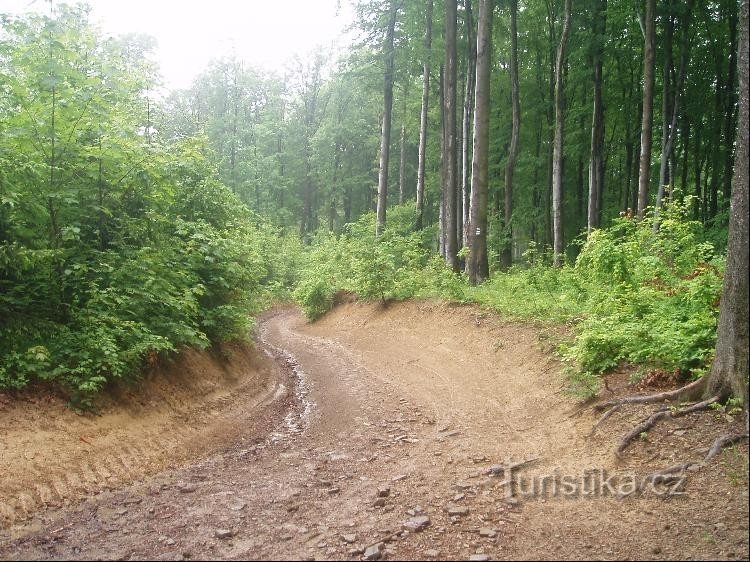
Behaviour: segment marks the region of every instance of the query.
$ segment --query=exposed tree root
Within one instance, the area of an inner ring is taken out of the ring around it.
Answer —
[[[726,434],[719,437],[714,441],[710,448],[706,449],[707,453],[702,462],[688,462],[676,464],[667,468],[654,472],[647,476],[647,481],[655,483],[668,483],[675,480],[683,475],[685,471],[692,468],[697,471],[704,466],[721,452],[723,448],[742,440],[748,438],[748,433],[741,434]]]
[[[678,478],[690,467],[697,464],[688,462],[674,465],[669,467],[652,473],[646,477],[647,481],[655,483],[668,483]]]
[[[635,427],[622,438],[616,450],[616,455],[621,459],[623,453],[633,440],[642,434],[647,432],[660,421],[667,418],[677,418],[698,411],[707,409],[710,405],[719,401],[721,396],[716,395],[710,398],[681,409],[674,410],[670,409],[662,409],[654,413],[641,423]]]
[[[748,437],[748,433],[741,434],[726,434],[717,438],[709,449],[704,461],[705,462],[709,461],[720,453],[724,447],[728,446]]]
[[[600,403],[593,406],[597,410],[602,410],[616,406],[627,404],[643,404],[677,400],[686,395],[696,395],[702,390],[705,383],[704,379],[702,378],[675,390],[660,393],[644,395],[632,396]]]
[[[590,436],[594,435],[598,427],[612,415],[622,407],[622,404],[617,404],[613,406],[602,415],[594,425],[589,435]]]

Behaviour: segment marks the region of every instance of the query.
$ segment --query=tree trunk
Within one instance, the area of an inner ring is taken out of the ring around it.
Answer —
[[[650,178],[652,135],[654,75],[655,12],[655,0],[646,0],[646,8],[644,38],[644,81],[640,161],[638,198],[637,215],[639,219],[643,219],[648,201],[649,182]]]
[[[428,0],[427,4],[426,23],[425,46],[425,56],[423,66],[423,84],[420,123],[420,132],[418,154],[418,162],[416,196],[416,227],[419,231],[423,228],[424,214],[424,198],[425,176],[426,148],[429,93],[432,27],[433,0]]]
[[[443,186],[445,182],[445,146],[446,138],[445,116],[444,65],[441,63],[439,71],[439,89],[440,111],[441,134],[440,141],[440,155],[441,191],[439,199],[438,233],[439,241],[438,243],[440,255],[444,258],[446,257],[445,246],[445,203],[443,195]]]
[[[396,0],[391,0],[390,13],[383,50],[385,60],[384,83],[384,105],[381,141],[378,187],[376,229],[376,236],[380,235],[385,227],[386,217],[389,158],[392,117],[394,60],[394,32],[398,9]]]
[[[563,248],[562,199],[562,185],[564,106],[563,77],[563,70],[566,53],[566,48],[570,30],[571,4],[572,0],[565,0],[562,32],[556,58],[555,73],[555,124],[553,148],[553,165],[552,203],[553,211],[553,263],[554,267],[560,267],[564,261]]]
[[[732,179],[728,173],[733,167],[733,163],[732,136],[735,130],[735,108],[736,100],[735,83],[737,71],[736,48],[737,50],[737,14],[733,9],[737,7],[730,2],[728,8],[732,11],[729,16],[730,39],[729,41],[730,47],[729,60],[728,79],[725,90],[724,102],[725,102],[725,112],[724,123],[725,127],[724,138],[724,155],[725,159],[724,168],[728,172],[723,174],[723,194],[726,200],[729,200],[731,196],[731,187]]]
[[[748,114],[749,110],[748,75],[748,0],[742,0],[740,8],[738,61],[739,95],[739,108],[729,228],[727,263],[722,291],[715,360],[706,380],[706,395],[722,394],[726,396],[731,393],[742,400],[746,408],[748,407],[748,312],[749,301],[748,270],[748,183],[750,179],[748,167],[750,156],[748,149]]]
[[[668,164],[672,156],[674,148],[674,141],[676,133],[680,108],[681,92],[683,88],[689,54],[689,32],[690,18],[694,0],[688,0],[684,17],[681,26],[681,33],[680,60],[677,81],[674,87],[672,107],[668,108],[665,102],[664,107],[664,118],[662,146],[660,161],[660,167],[659,182],[655,207],[654,231],[658,230],[659,226],[658,216],[662,206],[667,181],[673,185],[675,181],[668,172]],[[671,56],[667,55],[665,66],[671,67]],[[668,80],[668,71],[665,70],[665,80]],[[666,86],[663,94],[668,98]]]
[[[600,226],[599,222],[604,174],[604,164],[603,160],[605,127],[602,91],[603,73],[603,44],[606,31],[606,0],[597,0],[593,16],[593,29],[595,46],[593,56],[594,78],[594,92],[589,173],[589,193],[587,213],[587,233]]]
[[[402,119],[400,139],[399,181],[399,205],[403,204],[405,200],[405,172],[406,150],[406,122],[408,90],[408,78],[407,76],[403,90]]]
[[[474,106],[476,75],[476,64],[477,44],[474,35],[474,25],[471,7],[471,0],[464,0],[466,15],[466,34],[467,38],[466,57],[466,84],[463,109],[462,140],[462,163],[461,186],[462,215],[463,229],[459,229],[460,242],[461,246],[469,246],[468,231],[470,220],[470,191],[471,145],[473,141],[471,127]]]
[[[457,0],[445,0],[445,58],[444,81],[444,102],[445,135],[443,163],[444,167],[443,199],[444,205],[444,220],[443,227],[444,231],[446,262],[453,271],[458,271],[457,246],[456,225],[457,164],[456,135],[456,119],[457,47],[456,43],[457,23]]]
[[[508,269],[512,264],[513,231],[512,226],[513,200],[513,182],[515,169],[519,148],[520,114],[519,80],[518,71],[518,41],[517,24],[518,0],[510,0],[511,15],[511,25],[510,29],[511,41],[510,71],[511,81],[512,128],[509,153],[505,169],[504,219],[503,223],[506,235],[506,241],[501,253],[501,268]]]
[[[490,75],[491,67],[493,0],[480,0],[478,22],[476,72],[476,94],[474,124],[473,165],[472,174],[470,223],[468,237],[470,241],[467,271],[471,284],[477,284],[488,278],[489,272],[487,253],[487,213],[488,191],[490,85]]]

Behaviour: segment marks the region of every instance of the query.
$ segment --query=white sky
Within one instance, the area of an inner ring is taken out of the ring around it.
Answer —
[[[186,88],[212,58],[233,54],[252,65],[282,71],[285,62],[295,54],[303,55],[319,45],[345,44],[344,30],[353,19],[349,0],[87,0],[92,9],[92,21],[99,24],[105,33],[117,34],[129,32],[146,33],[156,38],[158,44],[155,55],[167,88]],[[49,13],[49,0],[0,0],[0,13],[20,14],[29,11]]]

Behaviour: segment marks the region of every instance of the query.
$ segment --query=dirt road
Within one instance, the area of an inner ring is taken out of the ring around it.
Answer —
[[[562,366],[539,346],[539,328],[506,323],[477,309],[421,302],[383,306],[345,303],[315,324],[308,324],[294,308],[281,308],[262,318],[259,347],[268,357],[245,364],[247,375],[234,377],[223,392],[213,388],[197,406],[148,413],[152,421],[133,431],[130,421],[92,420],[89,436],[58,447],[51,473],[62,474],[88,450],[90,471],[110,474],[80,478],[77,488],[68,476],[51,485],[43,444],[30,461],[19,455],[32,439],[19,428],[2,433],[4,530],[0,531],[0,558],[109,559],[351,559],[374,558],[527,559],[683,559],[748,557],[748,485],[747,444],[726,452],[708,467],[689,475],[673,494],[648,486],[628,495],[630,480],[693,457],[717,435],[742,423],[721,413],[703,413],[664,424],[626,453],[625,460],[617,464],[612,453],[618,437],[647,411],[625,408],[594,436],[588,436],[596,417],[563,394]],[[129,470],[112,468],[116,447],[131,451],[122,462]],[[35,487],[15,473],[36,466]],[[147,430],[152,441],[134,453],[134,442]],[[529,460],[510,475],[498,467]],[[95,428],[108,423],[112,426],[99,443]],[[48,429],[47,440],[65,429],[60,423]],[[97,445],[107,463],[97,463]],[[51,491],[41,499],[38,486]]]

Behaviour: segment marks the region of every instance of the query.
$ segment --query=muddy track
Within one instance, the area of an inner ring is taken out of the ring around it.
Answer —
[[[587,437],[595,418],[564,395],[561,366],[539,346],[538,328],[505,323],[476,309],[429,303],[404,303],[386,308],[350,302],[311,326],[292,308],[279,309],[261,319],[259,347],[274,364],[205,402],[205,407],[181,410],[185,427],[177,430],[174,419],[154,429],[139,451],[126,444],[99,458],[94,454],[84,462],[34,460],[41,482],[64,480],[68,489],[82,491],[66,505],[47,488],[31,493],[27,509],[3,496],[7,510],[29,517],[0,530],[0,558],[220,559],[360,559],[367,546],[381,544],[380,556],[397,559],[449,558],[462,560],[481,553],[493,559],[668,558],[747,558],[748,507],[746,445],[724,453],[719,461],[690,477],[679,495],[633,494],[535,494],[519,489],[511,496],[504,474],[494,474],[496,464],[535,460],[519,472],[530,482],[553,474],[579,476],[599,470],[619,476],[644,474],[690,456],[733,423],[704,414],[656,430],[648,442],[638,443],[623,463],[615,463],[612,449],[623,429],[644,413],[639,409],[625,410],[593,438]],[[404,532],[403,524],[415,515],[427,515],[431,524],[418,532]],[[80,474],[77,488],[66,474]],[[151,471],[141,457],[154,458]],[[176,457],[173,469],[163,460]]]

